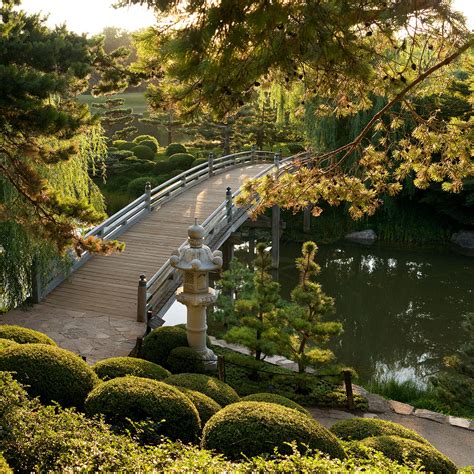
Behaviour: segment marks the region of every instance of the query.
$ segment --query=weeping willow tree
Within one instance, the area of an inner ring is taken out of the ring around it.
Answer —
[[[33,266],[41,270],[40,278],[46,280],[51,268],[51,262],[58,262],[57,248],[54,243],[26,230],[25,227],[14,221],[0,222],[0,245],[3,250],[0,254],[0,313],[21,304],[27,299],[31,292]],[[72,199],[85,202],[98,212],[103,213],[105,209],[104,199],[97,186],[92,180],[91,175],[97,175],[105,171],[105,160],[107,151],[106,140],[101,125],[95,125],[79,138],[79,151],[75,159],[62,162],[52,165],[39,165],[36,170],[39,175],[46,179],[55,188],[62,199]],[[24,198],[16,190],[4,177],[0,176],[0,203],[6,206],[13,211],[16,207],[20,207]],[[70,261],[67,255],[61,258],[59,265],[67,267]]]

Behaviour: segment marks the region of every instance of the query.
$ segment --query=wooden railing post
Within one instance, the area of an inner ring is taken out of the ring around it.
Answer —
[[[146,318],[147,314],[146,310],[147,302],[147,280],[145,275],[141,273],[138,285],[137,306],[137,322],[146,322]]]
[[[230,224],[232,223],[233,211],[233,201],[231,187],[227,187],[226,194],[226,209],[227,223]]]
[[[151,183],[149,182],[147,182],[145,186],[145,196],[146,208],[149,213],[151,210]]]
[[[256,160],[256,145],[252,145],[251,150],[251,163],[254,164]]]
[[[32,263],[31,280],[31,299],[34,304],[40,303],[42,295],[41,280],[41,271],[38,262],[35,258]]]
[[[347,402],[347,408],[352,411],[355,407],[353,394],[352,381],[352,375],[350,370],[344,370],[343,372],[345,388],[346,392]]]
[[[214,174],[214,153],[212,152],[210,152],[208,158],[208,166],[209,178],[211,178]]]

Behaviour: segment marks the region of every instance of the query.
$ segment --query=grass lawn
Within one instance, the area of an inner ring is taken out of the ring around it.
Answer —
[[[124,107],[131,107],[134,114],[148,114],[147,103],[143,92],[131,92],[129,93],[125,93],[114,95],[113,98],[121,98],[125,99]],[[78,97],[79,102],[88,104],[90,107],[94,103],[101,103],[106,102],[107,98],[103,96],[99,97],[94,97],[91,95],[82,95]],[[98,109],[91,109],[94,111],[98,111]]]

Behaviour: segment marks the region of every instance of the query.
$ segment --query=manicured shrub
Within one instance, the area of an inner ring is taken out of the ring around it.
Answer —
[[[116,148],[118,148],[122,145],[129,142],[125,141],[127,140],[118,139],[120,140],[115,140],[112,142],[112,146]],[[110,150],[110,147],[109,148]]]
[[[297,403],[283,396],[277,394],[269,393],[255,393],[242,398],[242,401],[252,401],[261,402],[272,403],[294,409],[309,416],[311,416],[307,410]]]
[[[221,406],[225,406],[239,401],[239,396],[232,387],[221,381],[213,377],[202,374],[184,373],[173,375],[164,380],[164,382],[173,385],[190,389],[203,393],[211,398]]]
[[[0,338],[0,350],[6,349],[6,348],[18,345],[18,344],[20,344],[15,341],[8,339],[6,339]]]
[[[166,367],[167,360],[171,352],[174,348],[188,345],[186,331],[182,328],[170,326],[166,326],[155,329],[145,337],[143,341],[142,354],[142,358]]]
[[[38,331],[18,326],[10,325],[0,325],[0,338],[12,340],[20,344],[33,343],[46,344],[56,346],[56,343],[50,338],[46,335]]]
[[[276,447],[282,454],[291,453],[292,449],[287,443],[295,441],[299,450],[305,452],[308,448],[321,451],[333,457],[343,459],[345,458],[344,450],[338,439],[329,431],[313,419],[295,410],[274,404],[261,402],[240,402],[225,407],[211,418],[204,427],[201,446],[206,449],[211,449],[221,453],[231,459],[238,459],[247,456],[256,456],[266,454],[272,454]]]
[[[146,146],[151,146],[149,145],[150,141],[153,145],[152,146],[153,151],[156,153],[159,147],[159,143],[157,138],[153,136],[149,135],[138,135],[133,141],[134,143],[142,145],[146,144],[143,142],[147,142]]]
[[[173,164],[168,161],[157,161],[154,167],[154,172],[156,175],[160,175],[160,176],[168,173],[172,171],[173,167]]]
[[[6,324],[2,324],[0,327],[0,338],[5,339],[9,339],[16,342],[20,344],[48,344],[54,347],[56,344],[51,338],[41,332],[19,326],[13,326]]]
[[[181,144],[176,143],[172,143],[167,146],[165,153],[169,157],[177,153],[186,153],[187,151],[185,147]]]
[[[132,357],[114,357],[97,362],[92,368],[101,380],[107,380],[128,375],[152,379],[160,381],[170,376],[170,372],[159,365],[146,360]]]
[[[457,467],[452,461],[440,452],[430,445],[413,440],[396,436],[381,436],[377,437],[370,437],[362,441],[362,444],[381,452],[387,457],[402,464],[407,462],[413,463],[420,459],[426,472],[432,472],[442,474],[449,474],[457,472]]]
[[[153,160],[155,152],[149,147],[145,145],[137,145],[131,150],[139,159],[148,160]]]
[[[108,422],[119,425],[127,425],[126,418],[136,421],[152,420],[153,424],[153,431],[158,435],[164,435],[174,440],[178,439],[184,442],[191,442],[196,440],[201,428],[198,411],[188,397],[176,388],[164,383],[149,379],[131,376],[127,376],[109,380],[98,385],[88,396],[85,405],[86,413],[90,415],[103,414]]]
[[[136,143],[125,141],[126,142],[122,143],[116,147],[120,150],[131,150],[138,145],[134,144]]]
[[[193,165],[194,160],[195,162],[195,158],[193,155],[185,153],[177,153],[170,156],[169,161],[173,166],[173,169],[177,169],[186,170],[190,169]]]
[[[222,408],[219,404],[212,399],[206,395],[198,391],[192,390],[177,386],[177,388],[189,398],[195,406],[198,411],[201,421],[203,427],[210,418]]]
[[[182,373],[203,373],[205,369],[203,361],[199,354],[192,348],[183,346],[183,347],[174,348],[170,353],[167,360],[167,366],[171,372],[175,374]]]
[[[402,438],[411,439],[422,443],[429,444],[427,440],[422,437],[416,432],[396,423],[384,420],[364,418],[354,418],[343,420],[336,423],[331,427],[331,431],[339,438],[346,441],[355,440],[361,440],[369,437],[376,436],[394,435]]]
[[[78,356],[66,350],[49,345],[41,344],[23,344],[0,351],[0,370],[14,372],[14,378],[24,385],[31,396],[38,396],[44,404],[55,401],[64,406],[72,406],[81,407],[87,395],[98,382],[98,378],[92,369]]]
[[[5,474],[9,474],[13,472],[10,468],[2,454],[0,452],[0,473]]]
[[[146,146],[152,150],[154,154],[158,151],[158,148],[155,142],[156,141],[148,140],[144,140],[139,144],[142,146]]]
[[[205,163],[208,163],[208,159],[204,158],[199,158],[194,161],[192,165],[193,167],[198,166]]]
[[[302,144],[298,143],[288,143],[286,146],[291,154],[296,154],[305,151],[305,147]]]
[[[122,161],[126,159],[127,158],[135,157],[134,153],[130,150],[122,150],[116,149],[118,150],[113,150],[109,148],[108,153],[109,157],[113,159],[118,159],[116,160]]]
[[[146,177],[141,177],[134,179],[127,184],[127,190],[129,194],[135,197],[139,197],[145,193],[145,187],[147,182],[149,182],[152,188],[157,186],[157,179],[152,176],[144,176]]]

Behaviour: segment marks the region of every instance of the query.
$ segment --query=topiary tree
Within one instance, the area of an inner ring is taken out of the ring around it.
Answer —
[[[186,332],[183,328],[172,326],[166,326],[155,329],[144,338],[141,355],[145,359],[163,366],[166,367],[168,357],[172,350],[177,347],[188,346]]]
[[[9,371],[14,373],[14,378],[24,385],[31,396],[38,396],[43,403],[50,403],[54,401],[66,407],[72,406],[81,407],[87,395],[99,381],[95,373],[82,358],[66,350],[49,345],[41,344],[22,344],[0,351],[0,371]]]
[[[145,193],[145,187],[147,183],[151,183],[150,184],[152,188],[158,185],[158,181],[156,177],[150,176],[146,176],[142,177],[136,178],[129,182],[127,186],[127,190],[129,194],[135,197],[139,197]]]
[[[283,396],[277,394],[271,393],[255,393],[242,398],[241,401],[251,401],[271,403],[283,406],[294,409],[306,415],[311,416],[311,414],[303,407],[297,403]]]
[[[149,135],[139,135],[132,141],[137,144],[145,145],[144,141],[145,142],[147,142],[146,145],[151,147],[155,153],[158,151],[160,145],[159,144],[158,140],[155,136]],[[150,145],[150,143],[153,143],[153,146]]]
[[[177,386],[177,388],[190,399],[195,406],[199,413],[201,421],[203,427],[212,416],[223,408],[220,405],[208,396],[198,391],[192,390]]]
[[[173,440],[180,440],[184,442],[191,442],[196,441],[201,428],[201,424],[198,412],[191,400],[176,388],[164,383],[149,379],[132,376],[127,376],[109,380],[98,385],[88,396],[85,405],[87,415],[103,414],[107,421],[122,427],[130,427],[128,420],[139,421],[151,420],[151,424],[147,426],[148,433],[145,439],[150,440],[156,439],[160,435],[166,436]]]
[[[165,154],[169,157],[177,153],[187,153],[187,150],[184,145],[177,143],[172,143],[167,146],[167,147],[165,151]]]
[[[144,160],[153,160],[153,159],[155,155],[154,151],[149,147],[145,145],[135,145],[131,150],[137,158]]]
[[[172,375],[169,371],[157,364],[146,360],[132,357],[114,357],[97,362],[92,368],[101,380],[107,380],[128,375],[152,379],[160,381]]]
[[[240,400],[238,395],[232,387],[221,381],[213,377],[202,374],[184,373],[173,375],[164,380],[165,383],[172,385],[197,391],[206,395],[222,406],[225,406],[239,401]]]
[[[13,340],[0,338],[0,350],[6,349],[6,348],[18,345],[18,343],[14,341]]]
[[[179,169],[186,170],[192,167],[195,158],[193,155],[185,153],[176,153],[171,156],[170,155],[169,161],[170,163],[173,167],[173,169]]]
[[[414,431],[396,423],[389,421],[377,419],[359,418],[353,418],[337,422],[331,427],[331,431],[339,438],[346,441],[357,440],[362,440],[369,437],[386,436],[396,436],[402,438],[414,440],[421,443],[429,444],[427,440]]]
[[[170,353],[167,360],[167,366],[173,374],[184,373],[205,373],[205,368],[204,363],[202,358],[196,350],[186,346],[174,348]]]
[[[319,450],[335,458],[344,459],[346,455],[340,441],[330,432],[312,418],[295,410],[271,403],[249,401],[232,404],[224,408],[212,417],[204,427],[201,446],[206,449],[211,449],[223,454],[230,459],[238,459],[246,456],[250,457],[268,454],[273,454],[275,447],[281,454],[292,453],[292,448],[287,444],[295,440],[299,451],[304,452],[309,449]]]
[[[46,344],[56,346],[56,343],[50,338],[46,335],[40,332],[35,330],[13,325],[0,325],[0,338],[12,340],[20,344],[33,343]]]
[[[456,465],[450,459],[430,445],[413,440],[395,436],[381,436],[377,437],[370,437],[362,441],[362,444],[381,452],[387,457],[402,464],[415,463],[420,460],[425,471],[442,474],[453,474],[458,472]]]

